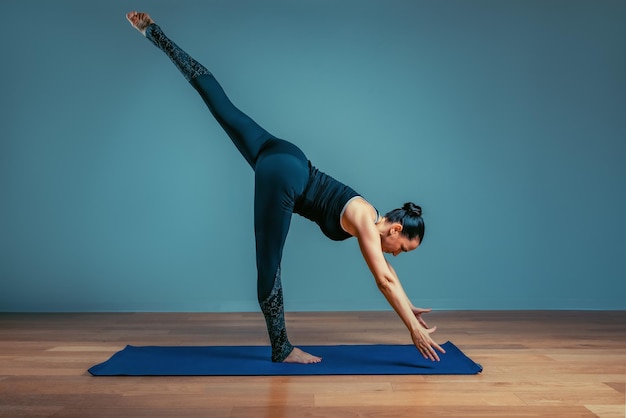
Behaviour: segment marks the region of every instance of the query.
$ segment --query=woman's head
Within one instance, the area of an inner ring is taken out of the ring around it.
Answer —
[[[420,244],[423,240],[425,229],[425,225],[422,216],[422,211],[421,207],[411,202],[407,202],[402,207],[391,211],[384,215],[386,222],[392,224],[397,223],[402,226],[401,234],[410,240],[418,239]]]

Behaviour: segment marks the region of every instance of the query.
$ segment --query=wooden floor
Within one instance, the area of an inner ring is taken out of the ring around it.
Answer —
[[[625,394],[626,364],[626,311],[610,312],[516,311],[468,312],[431,312],[428,322],[439,327],[435,339],[440,342],[451,340],[469,356],[484,367],[483,373],[475,376],[308,376],[286,377],[91,377],[86,368],[104,360],[126,345],[174,345],[267,344],[263,319],[260,314],[173,314],[169,313],[89,314],[0,314],[0,417],[53,417],[57,418],[120,417],[406,417],[624,417],[626,409]],[[410,343],[408,334],[392,312],[366,312],[362,313],[294,313],[287,315],[291,340],[297,344],[327,344]]]

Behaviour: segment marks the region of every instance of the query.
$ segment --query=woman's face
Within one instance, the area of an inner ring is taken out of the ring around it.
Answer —
[[[414,250],[421,244],[418,236],[411,240],[401,233],[402,229],[402,225],[398,223],[394,223],[386,234],[381,235],[381,244],[383,252],[391,254],[395,256],[403,252],[406,252]]]

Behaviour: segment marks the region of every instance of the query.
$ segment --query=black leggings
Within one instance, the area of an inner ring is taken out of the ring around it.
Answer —
[[[309,167],[307,158],[299,148],[289,142],[275,138],[232,104],[217,81],[210,72],[167,38],[160,28],[153,24],[146,31],[146,37],[166,53],[190,83],[197,90],[215,118],[250,165],[255,173],[254,222],[256,244],[257,280],[257,292],[259,304],[265,317],[272,348],[272,360],[279,362],[284,360],[294,348],[288,340],[285,326],[282,288],[280,276],[280,263],[296,200],[303,193],[309,178]]]

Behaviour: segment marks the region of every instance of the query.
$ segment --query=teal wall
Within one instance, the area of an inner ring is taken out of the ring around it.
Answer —
[[[342,0],[84,1],[4,0],[0,6],[0,35],[2,39],[0,142],[0,311],[257,311],[252,217],[253,173],[209,115],[201,101],[163,54],[132,29],[123,16],[129,9],[149,10],[170,37],[213,71],[235,102],[274,134],[297,143],[320,168],[354,187],[384,212],[412,199],[423,206],[428,229],[423,246],[415,252],[391,259],[415,305],[446,309],[626,309],[626,3],[622,1],[378,0]],[[354,240],[337,243],[327,240],[313,223],[295,217],[282,264],[287,310],[364,310],[388,308],[364,264]]]

